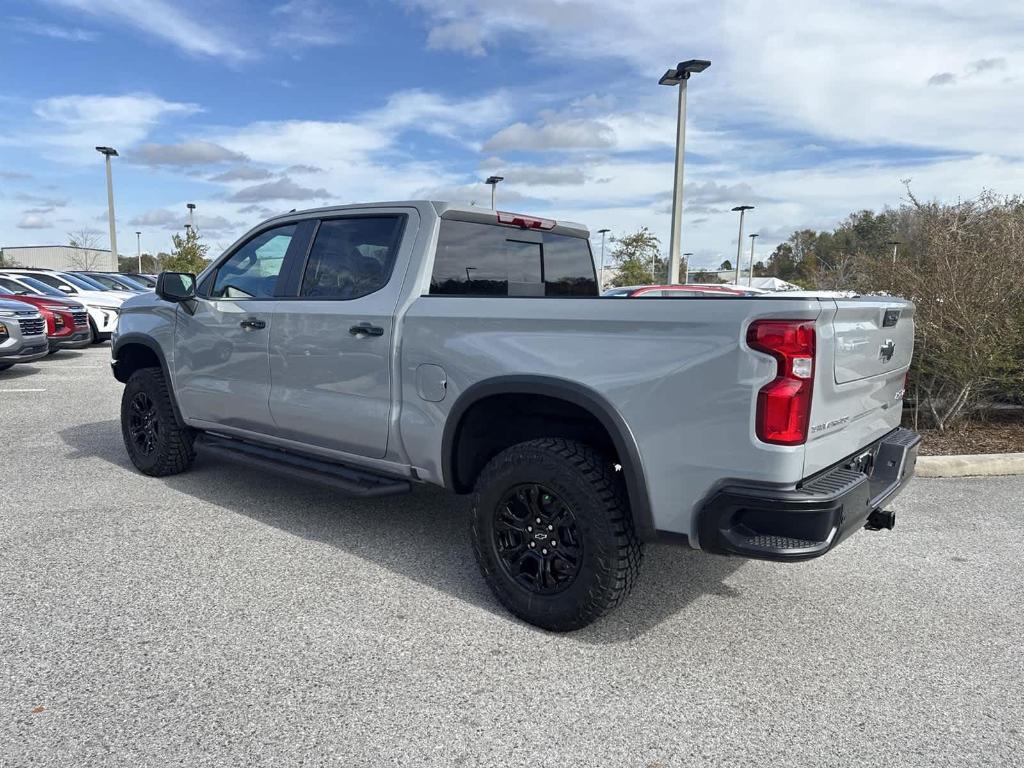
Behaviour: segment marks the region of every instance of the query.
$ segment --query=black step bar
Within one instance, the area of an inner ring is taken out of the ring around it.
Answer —
[[[375,473],[367,470],[308,456],[296,454],[242,440],[209,433],[203,433],[196,437],[195,445],[204,453],[244,463],[249,466],[289,476],[296,479],[331,486],[352,496],[373,497],[407,493],[412,489],[409,480]]]

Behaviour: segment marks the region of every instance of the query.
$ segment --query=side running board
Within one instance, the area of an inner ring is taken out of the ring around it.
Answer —
[[[204,453],[242,462],[248,466],[290,476],[299,480],[329,485],[352,496],[371,497],[408,493],[412,488],[408,480],[374,473],[366,470],[293,453],[240,440],[207,433],[196,436],[195,445]]]

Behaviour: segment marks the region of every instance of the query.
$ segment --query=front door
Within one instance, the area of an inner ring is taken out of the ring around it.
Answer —
[[[378,458],[386,454],[392,398],[391,353],[395,312],[419,218],[414,209],[377,210],[371,215],[352,215],[321,220],[292,298],[281,300],[276,307],[270,345],[271,396],[269,406],[280,436],[324,448]]]
[[[273,423],[269,409],[270,384],[268,346],[274,320],[275,292],[288,249],[302,248],[296,233],[302,225],[290,224],[262,231],[245,242],[220,262],[212,275],[205,277],[193,306],[178,305],[174,341],[175,392],[184,417],[210,423],[264,433],[272,432]]]

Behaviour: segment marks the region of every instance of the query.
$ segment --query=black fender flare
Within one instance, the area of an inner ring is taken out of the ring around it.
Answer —
[[[169,366],[163,350],[159,344],[149,336],[135,331],[118,336],[111,349],[112,359],[111,365],[114,377],[121,383],[127,383],[129,377],[118,366],[118,353],[125,347],[131,345],[139,345],[145,347],[154,354],[159,362],[167,387],[175,417],[180,427],[185,425],[172,384]]]
[[[610,437],[619,457],[636,531],[642,540],[652,540],[656,535],[648,490],[639,449],[632,431],[617,410],[600,394],[574,381],[539,375],[507,375],[476,382],[461,393],[447,416],[442,439],[442,474],[445,487],[455,492],[468,491],[458,483],[455,466],[455,448],[462,420],[469,408],[482,399],[500,394],[535,394],[561,399],[583,408],[598,420]]]

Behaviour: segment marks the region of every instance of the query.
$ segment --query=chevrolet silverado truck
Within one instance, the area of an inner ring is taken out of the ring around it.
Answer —
[[[717,295],[626,301],[600,297],[586,229],[575,224],[436,202],[394,202],[294,212],[265,221],[245,235],[199,275],[163,273],[154,292],[126,300],[112,345],[113,376],[125,384],[120,413],[124,444],[135,467],[152,476],[170,475],[188,470],[197,450],[366,496],[402,493],[423,482],[471,495],[470,540],[484,577],[499,601],[527,622],[558,632],[583,627],[619,604],[636,582],[645,542],[674,541],[711,553],[793,562],[823,555],[859,529],[892,528],[896,515],[885,508],[912,478],[920,436],[900,427],[903,393],[914,339],[914,305],[901,299]]]

